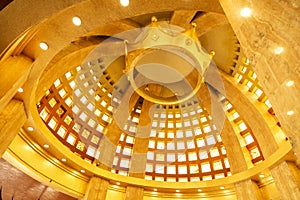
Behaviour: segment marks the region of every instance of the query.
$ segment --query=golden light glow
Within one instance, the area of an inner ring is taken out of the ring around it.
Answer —
[[[27,128],[28,131],[33,131],[35,129],[33,127],[29,126]]]
[[[48,144],[44,144],[43,147],[47,149],[48,147],[49,149],[49,145]]]
[[[79,171],[82,173],[85,173],[85,170],[83,169]]]
[[[292,80],[291,80],[287,82],[286,85],[288,87],[290,87],[294,85],[294,81]]]
[[[252,13],[252,10],[250,8],[246,7],[242,9],[240,13],[241,16],[244,17],[250,17]]]
[[[62,162],[66,162],[68,160],[66,158],[62,158],[61,160]]]
[[[120,0],[120,3],[123,7],[127,7],[129,4],[129,0]]]
[[[246,58],[245,63],[246,65],[250,64],[250,62],[248,58]]]
[[[78,17],[74,17],[73,16],[72,21],[75,26],[80,26],[81,24],[81,19]]]
[[[278,47],[274,49],[274,53],[277,55],[280,55],[284,50],[284,48],[282,47]]]
[[[294,112],[295,111],[291,110],[287,112],[287,115],[291,116],[292,114],[293,116]]]
[[[259,176],[260,178],[264,178],[266,176],[264,174],[260,174]]]
[[[18,91],[20,93],[24,92],[23,88],[19,88]]]
[[[220,186],[220,189],[223,190],[226,188],[224,186]]]
[[[48,50],[48,48],[49,48],[47,43],[43,42],[42,41],[39,45],[42,50]]]
[[[176,190],[177,193],[181,191],[180,190]]]

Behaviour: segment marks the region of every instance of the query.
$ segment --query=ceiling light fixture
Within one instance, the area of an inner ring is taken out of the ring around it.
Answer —
[[[286,85],[288,87],[290,87],[294,85],[294,81],[292,80],[291,80],[287,82]]]
[[[81,19],[80,18],[76,16],[77,17],[73,17],[72,20],[73,24],[76,26],[80,26],[81,24]]]
[[[129,0],[120,0],[120,3],[123,7],[127,7],[129,4]]]
[[[120,182],[115,183],[118,185],[120,185]]]
[[[28,131],[33,131],[35,129],[33,127],[29,126],[27,128]]]
[[[68,160],[66,158],[62,158],[61,160],[62,162],[66,162]]]
[[[157,191],[157,188],[154,188],[154,191]]]
[[[246,65],[250,64],[250,62],[248,58],[246,58],[245,63]]]
[[[49,149],[49,145],[48,144],[44,144],[43,147],[47,149],[48,147]]]
[[[23,88],[19,88],[18,91],[20,93],[22,93],[24,91]]]
[[[176,190],[177,193],[181,191],[180,190]]]
[[[264,178],[266,176],[264,174],[260,174],[259,176],[260,178]]]
[[[223,190],[226,188],[224,186],[220,186],[220,189]]]
[[[46,51],[47,49],[48,51],[48,47],[49,48],[47,43],[43,42],[41,42],[40,45],[39,45],[41,49]]]
[[[284,50],[284,48],[282,47],[278,47],[274,49],[274,53],[277,55],[280,55]]]
[[[291,116],[292,114],[293,116],[294,112],[295,111],[291,110],[287,112],[287,115]]]
[[[198,189],[198,192],[202,192],[202,189]]]
[[[85,170],[83,169],[79,171],[82,173],[85,173]]]
[[[250,8],[246,7],[242,9],[240,13],[241,16],[244,17],[250,17],[252,13],[252,10]]]

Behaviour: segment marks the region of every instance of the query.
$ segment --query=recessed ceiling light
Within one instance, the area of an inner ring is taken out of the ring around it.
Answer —
[[[81,24],[81,19],[78,17],[74,17],[73,16],[72,21],[75,26],[80,26]]]
[[[264,178],[266,176],[264,174],[260,174],[259,176],[260,178]]]
[[[79,171],[82,173],[85,173],[85,170],[83,169]]]
[[[177,193],[181,191],[180,190],[176,190]]]
[[[49,45],[44,42],[41,42],[40,45],[39,45],[42,50],[48,50],[49,47],[47,46]]]
[[[28,131],[33,131],[35,129],[33,127],[29,126],[27,128]]]
[[[22,93],[24,91],[23,88],[19,88],[18,91],[20,93]]]
[[[245,63],[246,64],[248,65],[250,62],[248,58],[246,58]]]
[[[114,185],[113,188],[115,188],[115,189],[119,187],[116,185]]]
[[[120,3],[123,7],[127,7],[129,4],[129,0],[120,0]]]
[[[48,147],[49,149],[49,145],[48,144],[44,144],[43,147],[47,149]]]
[[[202,189],[198,189],[198,192],[202,192]]]
[[[282,47],[278,47],[274,49],[274,53],[277,55],[281,54],[284,50],[284,48]]]
[[[115,183],[118,185],[120,185],[120,182]]]
[[[61,160],[62,162],[66,162],[68,160],[66,158],[62,158]]]
[[[294,85],[294,81],[292,80],[291,80],[287,82],[286,85],[288,87],[290,87]]]
[[[31,148],[29,145],[25,145],[25,149],[28,150],[32,149]]]
[[[154,188],[154,191],[157,191],[157,188]]]
[[[221,191],[222,190],[226,188],[224,186],[220,186]]]
[[[293,115],[295,113],[293,112],[295,111],[291,110],[287,112],[287,115]]]
[[[244,17],[250,17],[252,13],[252,10],[250,8],[246,7],[242,9],[240,13],[241,16]]]

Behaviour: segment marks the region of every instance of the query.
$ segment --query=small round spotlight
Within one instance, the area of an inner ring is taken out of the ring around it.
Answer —
[[[41,49],[46,51],[47,49],[48,51],[48,47],[49,48],[47,43],[43,42],[41,42],[40,45],[39,45]]]
[[[252,10],[250,8],[246,7],[242,9],[240,13],[241,16],[244,17],[250,17],[252,13]]]

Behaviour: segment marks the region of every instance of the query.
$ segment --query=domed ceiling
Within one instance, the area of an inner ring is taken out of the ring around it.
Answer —
[[[266,104],[271,110],[271,106],[264,94],[251,67],[241,51],[236,37],[229,24],[225,23],[219,25],[204,33],[198,27],[184,28],[168,24],[173,12],[164,12],[138,16],[127,20],[141,27],[110,36],[104,35],[98,35],[96,30],[72,43],[57,55],[51,63],[57,66],[61,76],[56,79],[40,100],[39,95],[37,107],[40,117],[52,133],[73,152],[89,163],[118,174],[126,176],[133,176],[149,180],[173,182],[187,182],[202,181],[222,178],[232,175],[226,151],[226,147],[222,141],[222,128],[218,125],[229,119],[236,132],[249,168],[264,160],[261,150],[251,129],[243,120],[246,116],[240,116],[233,106],[226,98],[226,93],[223,86],[216,87],[215,81],[224,75],[233,77],[256,95],[258,100]],[[202,48],[204,58],[198,59],[203,62],[198,70],[194,61],[189,55],[189,47],[181,48],[179,53],[171,47],[182,45],[189,46],[189,41]],[[133,63],[134,57],[143,56],[131,70],[132,74],[128,74],[128,63]],[[213,115],[213,104],[218,104],[222,109],[223,115]],[[208,13],[196,12],[192,21],[201,22],[200,17]],[[91,51],[85,56],[81,55],[79,49],[92,46]],[[175,37],[183,34],[188,40],[178,42]],[[201,85],[195,91],[197,78],[201,77]],[[160,40],[168,41],[172,45],[162,42],[161,46],[154,44]],[[140,84],[134,87],[131,79],[139,80]],[[149,34],[153,27],[161,32]],[[206,104],[206,100],[214,97],[218,99]],[[157,16],[158,22],[150,21],[152,16]],[[211,63],[202,60],[213,57]],[[140,40],[149,36],[149,41]],[[75,60],[76,56],[85,58]],[[59,62],[62,57],[65,62]],[[103,31],[106,27],[98,29]],[[192,37],[198,33],[197,38]],[[149,53],[149,49],[155,51]]]

